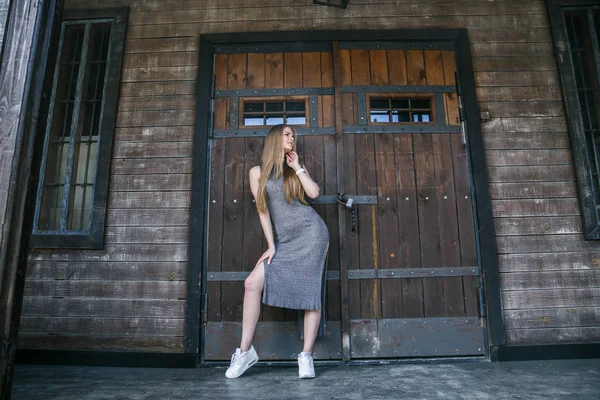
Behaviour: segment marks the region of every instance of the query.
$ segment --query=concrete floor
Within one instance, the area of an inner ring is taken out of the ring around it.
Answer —
[[[588,360],[537,361],[493,363],[418,364],[363,366],[316,366],[317,378],[313,380],[298,380],[296,367],[254,367],[236,381],[224,378],[225,368],[177,369],[124,368],[17,365],[12,394],[12,400],[91,399],[290,399],[300,398],[321,399],[562,399],[600,399],[600,359]]]

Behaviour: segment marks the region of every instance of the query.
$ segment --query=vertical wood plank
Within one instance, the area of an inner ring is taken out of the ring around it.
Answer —
[[[378,210],[379,246],[379,257],[382,269],[397,268],[397,260],[399,247],[397,203],[396,194],[396,185],[394,147],[394,141],[393,136],[386,134],[374,134],[377,170]],[[403,304],[402,285],[401,280],[393,279],[384,279],[380,281],[381,291],[381,318],[402,318],[403,312],[402,308]]]
[[[265,76],[265,88],[283,88],[283,53],[267,53],[265,56],[266,69]]]
[[[449,125],[460,125],[458,103],[458,97],[456,93],[446,93],[444,96],[446,115],[446,123]],[[455,80],[456,62],[455,53],[452,51],[442,51],[442,59],[444,78],[444,85],[455,85]]]
[[[234,54],[230,54],[228,60],[228,66],[227,85],[228,89],[246,89],[247,71],[247,53],[236,53]]]
[[[399,268],[418,268],[421,264],[421,256],[417,200],[415,169],[412,138],[410,135],[399,135],[394,138],[395,145],[397,205],[398,211],[399,251],[398,261]],[[402,279],[402,292],[403,314],[404,318],[420,318],[424,317],[423,302],[423,280],[419,278]]]
[[[360,50],[351,50],[351,75],[352,85],[370,85],[369,50]]]
[[[265,53],[248,53],[247,66],[247,88],[253,88],[251,89],[261,88],[265,87]]]
[[[308,52],[306,53],[302,53],[303,87],[321,87],[321,78],[322,74],[321,69],[321,53],[315,52]]]
[[[388,69],[389,81],[390,85],[402,86],[407,84],[406,57],[404,50],[387,50],[388,64]]]
[[[441,51],[437,50],[428,50],[424,51],[425,61],[426,75],[426,79],[427,85],[444,85],[444,73],[442,61],[442,55]]]
[[[389,85],[388,69],[387,54],[386,50],[369,50],[370,58],[371,85]]]
[[[208,225],[209,233],[208,238],[207,273],[221,271],[222,259],[223,213],[224,165],[225,162],[224,153],[225,140],[213,139],[211,143],[211,152],[209,198],[209,220]],[[207,282],[207,317],[209,321],[221,321],[221,308],[220,299],[222,287],[221,283],[216,281]],[[216,125],[215,129],[222,129]]]
[[[227,89],[228,71],[228,64],[229,60],[228,58],[228,54],[216,54],[214,63],[215,81],[215,88],[222,90]]]
[[[321,85],[323,87],[334,87],[333,64],[332,54],[328,52],[321,52]]]
[[[284,87],[289,88],[298,88],[302,87],[303,83],[303,64],[302,60],[303,58],[302,53],[284,53]]]
[[[432,268],[440,266],[441,262],[439,236],[438,209],[435,190],[434,171],[434,158],[431,134],[414,134],[413,139],[418,195],[418,209],[420,233],[422,268]],[[438,278],[423,278],[424,310],[425,317],[432,317],[443,316],[444,309],[442,280]]]
[[[470,184],[466,149],[461,140],[460,134],[452,134],[450,139],[452,152],[456,197],[456,203],[460,243],[461,261],[461,266],[471,266],[476,267],[478,262],[477,255],[472,203],[471,202]],[[463,277],[465,310],[467,316],[474,316],[478,315],[477,289],[479,286],[479,277]]]
[[[426,76],[423,52],[422,50],[406,50],[407,79],[408,85],[426,85]]]
[[[435,165],[435,177],[437,201],[439,209],[439,218],[441,254],[441,267],[455,267],[460,265],[460,249],[456,205],[456,198],[454,190],[454,173],[452,165],[452,150],[450,144],[450,137],[446,134],[432,134]],[[445,313],[448,316],[464,316],[464,308],[462,278],[458,277],[444,277],[443,281]]]

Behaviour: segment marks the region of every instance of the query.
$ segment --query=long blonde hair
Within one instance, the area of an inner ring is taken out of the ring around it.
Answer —
[[[283,124],[273,126],[269,131],[265,139],[262,155],[262,164],[256,203],[259,212],[266,212],[268,208],[267,202],[266,187],[267,182],[274,171],[274,179],[277,180],[283,175],[284,179],[283,183],[285,199],[289,204],[294,200],[298,200],[303,204],[308,205],[305,199],[305,194],[304,189],[299,179],[294,170],[287,165],[283,151],[283,131],[286,126],[291,129],[294,137],[293,151],[296,151],[296,143],[297,135],[296,131],[293,127]]]

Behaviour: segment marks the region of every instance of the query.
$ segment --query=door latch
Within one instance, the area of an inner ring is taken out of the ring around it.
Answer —
[[[356,211],[354,205],[354,199],[351,199],[353,198],[346,196],[348,195],[338,193],[337,200],[338,203],[342,204],[347,208],[351,210],[351,215],[352,223],[351,234],[353,237],[356,233]]]

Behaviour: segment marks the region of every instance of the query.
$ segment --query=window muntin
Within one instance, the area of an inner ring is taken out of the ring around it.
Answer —
[[[286,124],[298,126],[307,126],[308,116],[307,98],[281,99],[271,98],[269,99],[243,99],[241,108],[242,116],[242,127],[272,126],[285,123]]]
[[[384,124],[390,124],[431,123],[434,121],[433,116],[433,96],[416,96],[404,95],[400,96],[392,95],[382,95],[378,94],[369,96],[368,101],[369,111],[368,109],[369,119],[369,123],[373,125]]]

